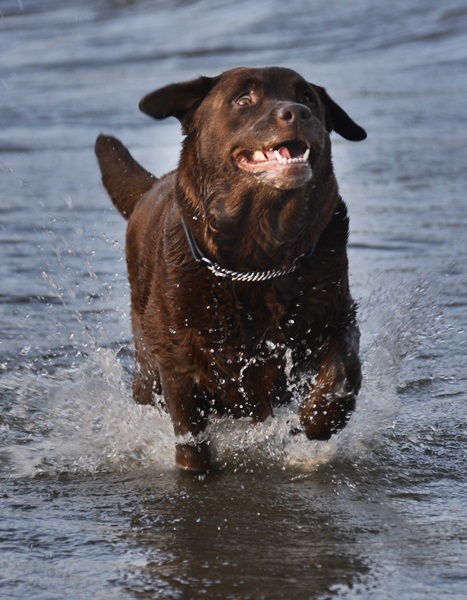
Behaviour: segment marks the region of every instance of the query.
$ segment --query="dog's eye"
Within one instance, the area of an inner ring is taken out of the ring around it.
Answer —
[[[299,103],[304,104],[308,106],[311,106],[315,104],[315,100],[311,93],[306,92],[301,95],[301,96],[299,100]]]
[[[251,94],[243,94],[236,99],[236,103],[240,106],[248,106],[254,103],[254,102],[253,98]]]

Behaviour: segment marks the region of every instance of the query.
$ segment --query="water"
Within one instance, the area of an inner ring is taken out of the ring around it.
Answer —
[[[466,424],[466,177],[467,9],[461,0],[377,3],[366,0],[344,3],[334,0],[245,1],[1,0],[0,5],[0,403],[0,598],[275,598],[462,599],[467,595]],[[202,479],[181,476],[173,468],[173,433],[166,415],[131,401],[132,346],[128,310],[129,297],[123,251],[125,225],[102,190],[92,148],[100,130],[119,136],[145,166],[160,175],[176,166],[181,136],[176,122],[153,123],[136,110],[141,96],[163,84],[242,65],[288,65],[322,86],[369,132],[368,140],[358,145],[333,137],[335,167],[351,220],[350,254],[352,291],[359,302],[365,379],[358,407],[347,429],[327,443],[311,443],[288,434],[295,417],[287,408],[259,428],[246,422],[216,421],[210,427],[221,471]]]

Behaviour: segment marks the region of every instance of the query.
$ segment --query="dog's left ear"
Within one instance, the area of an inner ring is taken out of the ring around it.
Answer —
[[[140,102],[139,107],[141,111],[156,119],[164,119],[171,116],[175,117],[181,122],[183,129],[183,133],[189,133],[192,116],[217,81],[217,78],[206,77],[202,76],[194,80],[186,82],[171,84],[147,94]]]
[[[334,131],[346,139],[352,141],[359,141],[364,140],[367,136],[366,131],[352,120],[346,112],[337,104],[333,100],[327,93],[325,89],[319,86],[315,85],[312,86],[319,96],[324,105],[326,112],[326,124],[328,131]]]

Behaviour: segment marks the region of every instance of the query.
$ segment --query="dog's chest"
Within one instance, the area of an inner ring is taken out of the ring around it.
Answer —
[[[199,353],[216,366],[216,370],[223,373],[230,373],[256,361],[260,364],[281,361],[286,348],[292,349],[301,347],[306,339],[307,345],[314,336],[314,331],[321,331],[322,327],[318,320],[314,324],[312,315],[308,314],[306,296],[301,292],[285,297],[274,285],[264,285],[260,284],[239,286],[221,282],[212,287],[209,294],[204,295],[204,301],[198,298],[199,302],[190,304],[189,320],[184,323],[189,324],[194,336],[193,342]]]

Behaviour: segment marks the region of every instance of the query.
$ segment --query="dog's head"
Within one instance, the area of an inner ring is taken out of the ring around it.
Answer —
[[[180,203],[198,239],[202,240],[207,254],[229,268],[261,270],[276,265],[290,266],[293,258],[315,243],[335,212],[339,199],[331,158],[330,131],[335,131],[350,140],[363,140],[367,135],[327,94],[323,88],[310,83],[290,69],[273,68],[236,68],[213,78],[202,77],[189,82],[170,85],[151,93],[142,99],[140,107],[144,112],[157,119],[174,116],[180,120],[185,137],[177,177]]]
[[[241,180],[245,184],[256,182],[278,189],[296,189],[307,185],[321,160],[331,160],[327,134],[333,130],[349,140],[358,141],[366,138],[366,133],[331,99],[323,88],[308,82],[292,69],[274,68],[239,68],[227,71],[216,77],[202,77],[188,82],[169,85],[147,95],[140,102],[141,110],[157,120],[172,116],[180,120],[185,134],[197,141],[197,160],[208,169],[213,167],[224,176],[230,172],[229,180]]]

